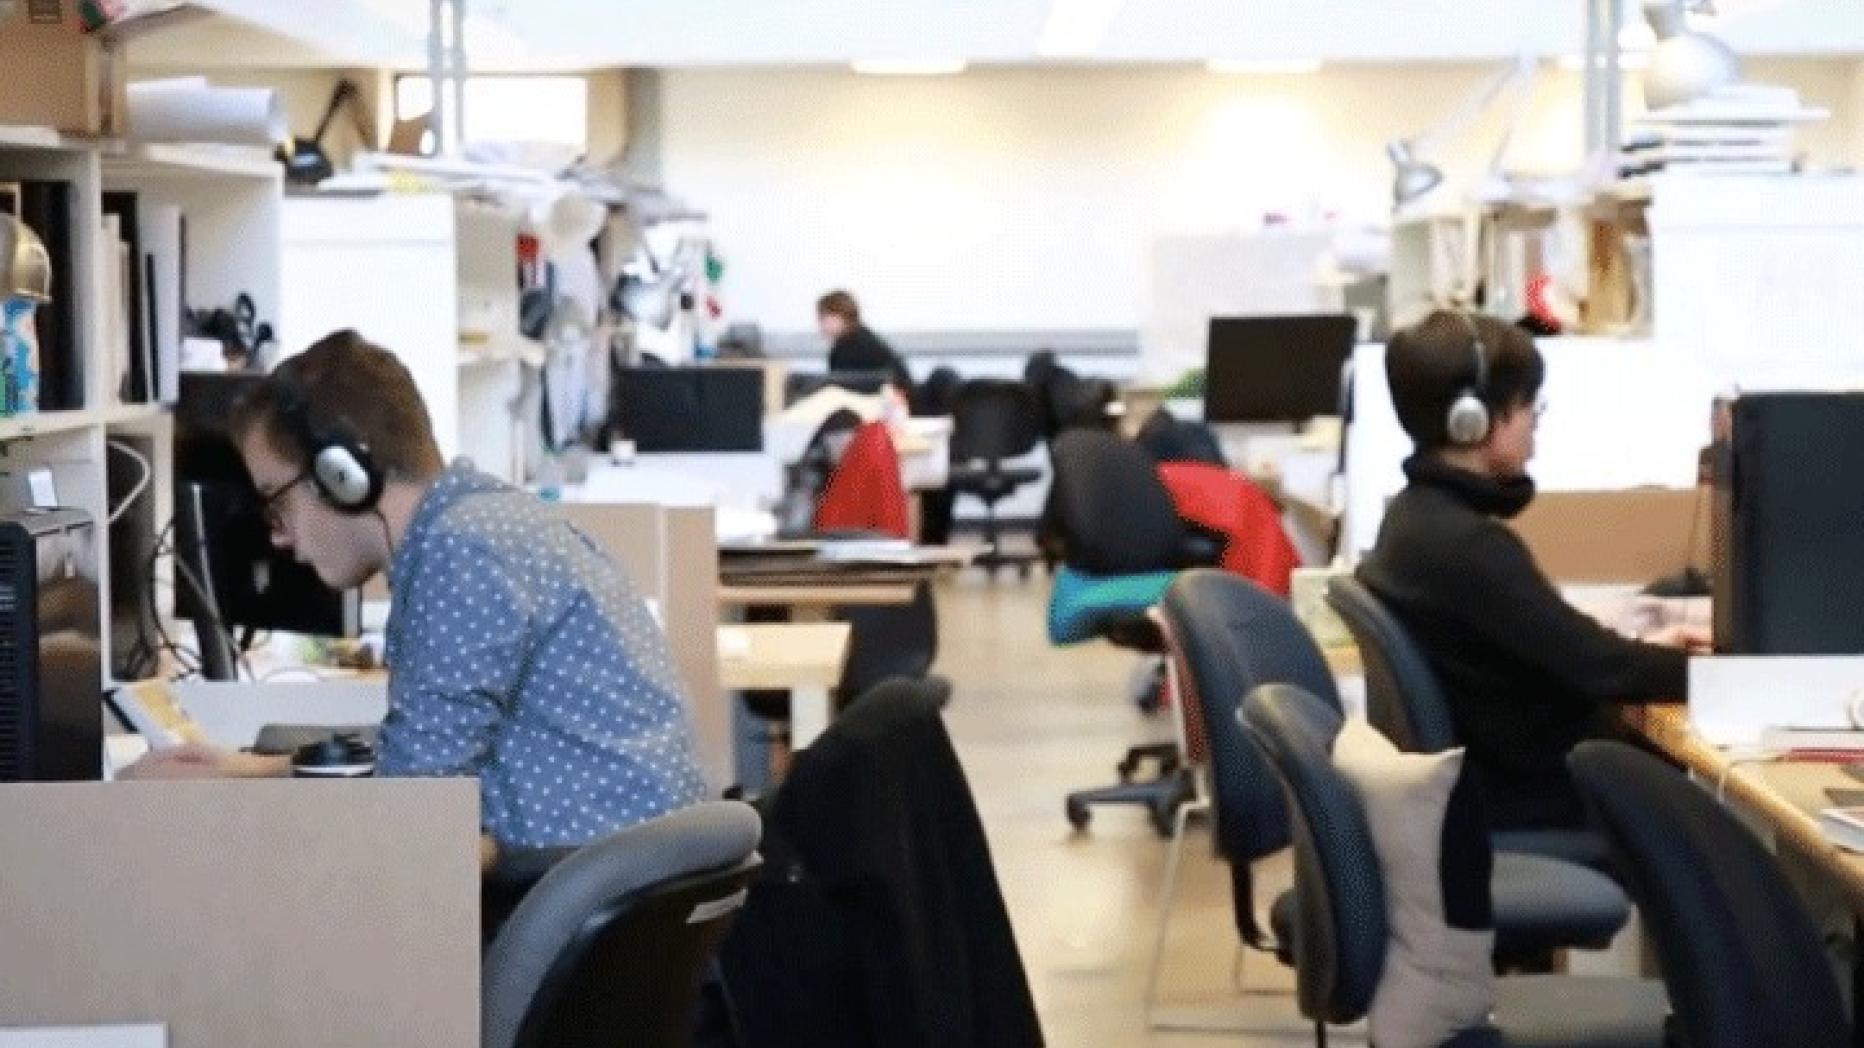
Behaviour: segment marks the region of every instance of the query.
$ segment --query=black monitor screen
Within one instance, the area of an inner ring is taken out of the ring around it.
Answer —
[[[324,585],[311,568],[273,546],[260,501],[227,429],[230,409],[239,396],[261,378],[254,374],[183,373],[175,416],[175,550],[212,591],[222,620],[227,628],[273,629],[332,636],[355,635],[358,627],[360,593],[335,591]],[[203,615],[202,601],[184,576],[176,578],[176,614],[199,622]]]
[[[619,434],[633,441],[640,452],[753,451],[762,450],[763,371],[751,367],[632,367],[619,370],[611,394],[611,421]]]
[[[1298,422],[1339,413],[1343,370],[1355,343],[1356,322],[1353,316],[1342,314],[1212,318],[1209,329],[1206,376],[1205,415],[1206,422]]]

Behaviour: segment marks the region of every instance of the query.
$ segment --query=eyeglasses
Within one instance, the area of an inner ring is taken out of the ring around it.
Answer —
[[[261,493],[259,508],[270,529],[275,533],[283,531],[281,499],[295,487],[309,478],[311,470],[307,467],[285,484],[269,493]]]

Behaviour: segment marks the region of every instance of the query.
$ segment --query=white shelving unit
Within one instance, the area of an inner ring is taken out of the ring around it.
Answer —
[[[172,517],[172,423],[167,409],[157,404],[120,404],[101,340],[103,299],[102,194],[107,190],[135,190],[147,203],[180,205],[187,219],[187,295],[190,306],[226,306],[241,290],[252,295],[262,318],[276,316],[279,300],[279,219],[282,183],[278,165],[256,151],[140,144],[67,135],[44,128],[0,126],[0,180],[47,179],[70,182],[73,188],[72,265],[75,286],[52,290],[74,298],[76,364],[82,373],[85,407],[0,418],[0,471],[21,472],[43,467],[51,471],[60,504],[84,510],[97,523],[101,628],[107,666],[112,664],[108,465],[111,441],[133,447],[152,467],[151,484],[124,516],[151,537]]]
[[[281,265],[286,293],[279,332],[284,352],[296,352],[331,331],[351,328],[402,357],[425,401],[444,457],[470,457],[480,468],[508,480],[521,479],[520,440],[512,406],[520,391],[523,361],[541,362],[538,348],[517,336],[516,243],[518,220],[511,212],[444,193],[408,193],[371,196],[301,196],[284,200]]]

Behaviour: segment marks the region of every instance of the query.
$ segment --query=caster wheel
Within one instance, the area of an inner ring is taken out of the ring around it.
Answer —
[[[1091,813],[1089,807],[1084,803],[1068,800],[1065,806],[1066,816],[1071,826],[1078,831],[1085,830],[1091,821]]]

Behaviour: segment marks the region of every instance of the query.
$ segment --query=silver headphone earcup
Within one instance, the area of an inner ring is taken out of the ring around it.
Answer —
[[[331,444],[317,454],[313,466],[318,485],[334,503],[343,508],[361,507],[369,498],[373,485],[368,472],[346,447]]]
[[[1481,443],[1488,434],[1490,426],[1489,412],[1485,404],[1471,392],[1465,391],[1450,406],[1446,420],[1446,433],[1454,444],[1467,446]]]

